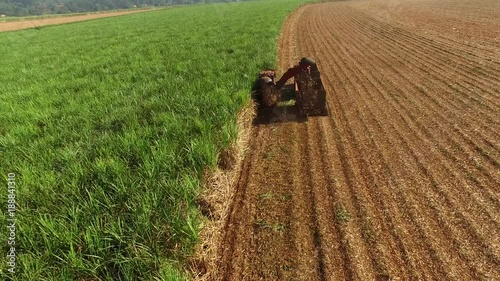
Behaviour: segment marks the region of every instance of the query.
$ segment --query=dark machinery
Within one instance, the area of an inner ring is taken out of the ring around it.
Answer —
[[[258,88],[261,95],[262,105],[266,107],[276,107],[281,100],[281,90],[287,81],[293,77],[294,79],[295,105],[298,116],[324,116],[328,115],[326,103],[326,92],[323,86],[318,68],[316,62],[310,58],[304,57],[299,63],[285,72],[279,81],[275,82],[276,75],[274,70],[266,70],[261,72],[257,81]]]

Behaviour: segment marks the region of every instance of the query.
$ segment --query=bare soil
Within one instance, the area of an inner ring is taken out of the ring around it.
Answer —
[[[292,109],[260,110],[252,128],[250,148],[244,160],[218,248],[218,280],[500,280],[500,70],[498,17],[500,8],[497,1],[375,1],[332,2],[303,6],[287,18],[279,45],[279,63],[281,73],[305,55],[317,60],[327,94],[329,113],[328,117],[310,117],[307,121],[294,119]],[[417,6],[419,13],[400,14],[382,7],[370,8],[377,2],[390,5]],[[467,20],[456,19],[468,35],[467,40],[450,28],[450,11],[467,15]],[[469,19],[486,25],[466,25]]]
[[[0,32],[18,30],[43,26],[50,25],[54,25],[67,23],[101,18],[108,17],[117,16],[148,11],[150,11],[153,9],[143,9],[139,10],[122,11],[114,12],[102,12],[93,14],[89,14],[72,16],[65,16],[48,18],[36,19],[30,19],[15,21],[10,21],[0,22]]]

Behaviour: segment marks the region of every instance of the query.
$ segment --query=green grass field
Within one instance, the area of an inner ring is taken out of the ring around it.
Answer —
[[[236,114],[249,99],[251,85],[257,71],[275,64],[277,38],[285,16],[304,0],[271,0],[266,1],[190,6],[77,23],[0,34],[0,168],[3,188],[0,224],[2,249],[1,280],[174,280],[187,278],[183,266],[197,240],[200,218],[194,200],[200,190],[202,169],[217,165],[218,153],[234,139],[237,133],[235,122]],[[6,256],[11,246],[7,242],[7,173],[16,173],[16,274],[9,273]]]

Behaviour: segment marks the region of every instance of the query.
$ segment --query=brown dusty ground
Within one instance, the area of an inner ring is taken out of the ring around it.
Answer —
[[[49,25],[54,25],[67,23],[101,18],[108,17],[117,16],[148,11],[150,11],[153,9],[145,9],[141,10],[136,10],[113,12],[103,12],[99,13],[82,15],[72,16],[65,16],[49,18],[37,19],[29,19],[25,20],[13,21],[0,22],[0,32],[18,30],[37,27]]]
[[[305,6],[293,13],[285,23],[280,45],[280,68],[281,72],[305,55],[317,59],[328,96],[329,117],[311,117],[305,122],[293,119],[293,109],[260,112],[253,128],[249,151],[244,162],[219,249],[218,280],[500,280],[500,70],[498,18],[500,7],[463,0],[451,1],[408,1],[406,6],[417,2],[423,12],[408,18],[380,17],[384,8],[370,9],[374,2],[356,1],[332,2]],[[449,9],[462,12],[479,22],[492,20],[491,25],[463,25],[472,34],[466,42],[448,27]],[[406,3],[401,1],[390,0],[383,3]]]

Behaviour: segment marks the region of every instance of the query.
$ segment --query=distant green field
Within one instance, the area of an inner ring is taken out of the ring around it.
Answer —
[[[191,6],[35,29],[0,34],[0,174],[3,180],[0,231],[2,280],[181,280],[186,278],[183,267],[197,240],[200,218],[193,199],[199,194],[202,169],[216,166],[219,152],[235,138],[237,131],[235,124],[236,114],[249,99],[251,85],[256,73],[263,68],[275,65],[276,42],[284,17],[304,0],[271,0],[265,1]],[[16,227],[15,234],[16,274],[10,274],[6,256],[9,252],[7,220],[8,173],[15,173]]]
[[[38,15],[20,17],[10,16],[0,18],[0,23],[3,22],[15,21],[32,20],[45,19],[52,18],[67,17],[83,15],[96,14],[110,13],[115,12],[132,11],[136,10],[147,9],[148,8],[131,8],[129,9],[105,10],[103,11],[86,12],[76,13],[54,14]],[[164,8],[171,8],[169,7],[161,7]]]

